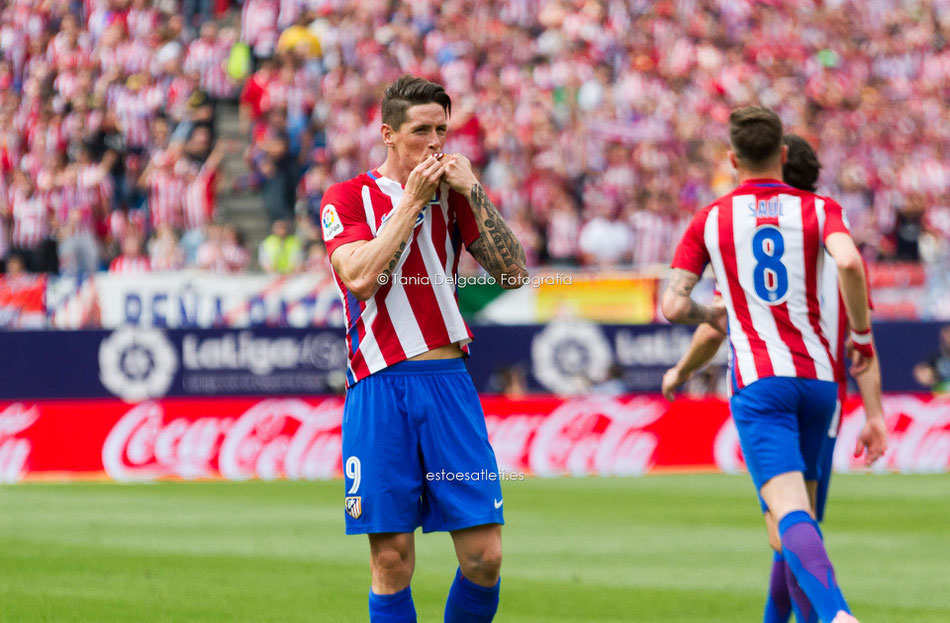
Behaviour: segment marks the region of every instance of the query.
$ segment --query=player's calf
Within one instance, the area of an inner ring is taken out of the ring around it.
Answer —
[[[444,623],[488,623],[492,621],[498,607],[500,590],[501,542],[501,526],[496,524],[490,524],[454,531],[452,535],[460,565],[449,592],[445,610]]]

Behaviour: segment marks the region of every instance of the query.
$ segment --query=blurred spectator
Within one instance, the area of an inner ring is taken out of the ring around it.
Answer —
[[[12,253],[7,256],[4,267],[4,277],[7,279],[15,279],[28,274],[26,264],[23,257],[17,253]]]
[[[303,247],[298,237],[290,231],[290,225],[288,221],[279,218],[272,224],[272,233],[261,242],[258,258],[261,267],[266,273],[285,274],[296,272],[303,265]]]
[[[306,259],[303,268],[303,272],[310,276],[315,277],[322,281],[323,279],[331,277],[330,264],[329,259],[326,253],[326,249],[322,240],[311,240],[306,247]]]
[[[278,220],[293,219],[297,181],[293,155],[290,150],[289,137],[287,131],[287,109],[280,105],[275,105],[267,112],[267,121],[258,126],[246,156],[252,170],[251,175],[252,184],[260,187],[266,211],[271,222]]]
[[[295,52],[307,58],[315,58],[320,56],[322,50],[319,37],[308,27],[313,20],[313,16],[306,12],[301,12],[292,26],[286,29],[281,33],[276,46],[277,53],[285,54],[289,52]]]
[[[916,262],[920,260],[919,240],[924,228],[924,217],[926,206],[923,196],[916,194],[908,194],[904,203],[897,210],[892,238],[894,239],[894,252],[893,256],[894,260]]]
[[[188,28],[194,29],[199,24],[203,24],[211,19],[213,12],[215,0],[182,0],[182,15]]]
[[[632,249],[633,240],[629,227],[623,222],[610,217],[611,208],[608,204],[598,203],[591,219],[582,226],[579,235],[579,246],[585,263],[594,265],[603,268],[610,268],[629,260]]]
[[[185,255],[178,243],[178,239],[174,229],[168,225],[164,225],[149,243],[149,263],[152,271],[173,271],[182,269],[185,265]]]
[[[224,225],[223,236],[222,251],[224,262],[227,272],[234,273],[245,271],[250,263],[250,254],[246,247],[244,236],[238,228],[232,224]]]
[[[218,170],[228,146],[221,141],[211,150],[211,132],[206,126],[198,126],[193,131],[185,147],[186,160],[184,193],[181,199],[183,210],[184,231],[181,241],[187,264],[195,264],[198,249],[203,241],[206,224],[215,219]]]
[[[14,177],[14,184],[9,198],[8,215],[12,220],[12,249],[23,261],[27,270],[31,272],[57,272],[55,248],[49,246],[52,216],[41,196],[37,192],[28,174],[22,171],[17,171]]]
[[[109,268],[109,272],[123,274],[130,274],[148,272],[152,270],[151,264],[148,256],[143,253],[143,246],[141,237],[137,234],[130,234],[122,241],[122,253],[112,261]]]
[[[496,393],[512,399],[524,398],[528,393],[528,387],[526,373],[522,366],[516,365],[510,366],[502,366],[493,374],[488,383],[488,393]]]
[[[260,59],[272,56],[279,36],[278,22],[281,0],[244,0],[241,18],[241,40],[250,46],[254,59]]]
[[[921,385],[928,388],[937,393],[945,393],[950,392],[950,325],[946,325],[939,332],[939,351],[926,360],[916,365],[913,371],[915,380]]]

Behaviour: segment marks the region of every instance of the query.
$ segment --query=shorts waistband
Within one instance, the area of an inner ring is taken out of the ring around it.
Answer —
[[[392,365],[377,372],[373,375],[408,375],[442,373],[452,373],[463,372],[467,370],[462,356],[457,358],[422,360],[405,360]]]

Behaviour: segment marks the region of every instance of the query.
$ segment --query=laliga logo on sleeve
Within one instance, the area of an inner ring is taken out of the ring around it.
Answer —
[[[329,204],[322,210],[321,218],[322,230],[324,241],[328,241],[332,239],[337,235],[343,231],[343,225],[333,204]]]
[[[100,344],[99,355],[100,379],[106,389],[126,401],[132,402],[164,396],[170,387],[178,366],[178,357],[172,345],[163,332],[157,329],[144,329],[132,327],[124,327],[115,331]]]

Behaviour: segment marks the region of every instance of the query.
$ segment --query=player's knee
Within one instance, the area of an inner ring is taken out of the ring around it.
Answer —
[[[398,547],[381,548],[381,549],[374,553],[372,560],[372,565],[375,573],[390,581],[410,578],[413,571],[413,558],[411,553],[408,548]]]
[[[496,583],[499,577],[502,560],[501,542],[488,544],[474,551],[470,552],[459,561],[463,576],[474,582],[483,585],[492,585]]]

